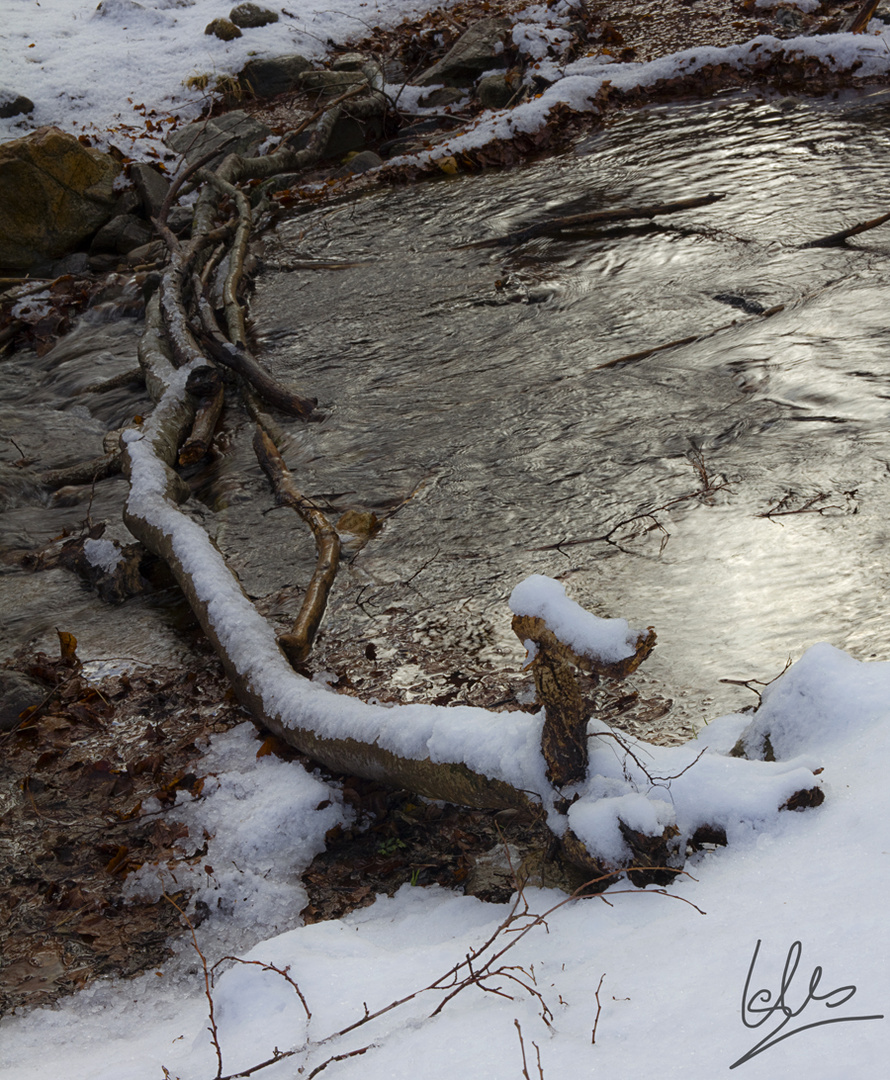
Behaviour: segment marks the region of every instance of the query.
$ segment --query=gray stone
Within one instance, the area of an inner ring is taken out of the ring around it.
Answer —
[[[211,21],[205,28],[204,34],[215,36],[224,41],[228,41],[233,40],[242,36],[241,29],[228,19],[218,18]]]
[[[492,74],[481,79],[476,88],[476,94],[484,108],[491,109],[500,109],[505,108],[514,96],[514,90],[506,76],[498,74]]]
[[[471,86],[484,71],[505,66],[504,45],[511,23],[509,19],[501,17],[485,19],[473,24],[442,59],[413,82],[420,87],[441,84],[448,86]]]
[[[263,99],[292,91],[300,85],[300,77],[303,73],[312,69],[312,62],[297,53],[286,56],[270,59],[257,59],[248,62],[242,70],[239,76],[240,85],[246,90]]]
[[[112,216],[117,198],[113,185],[121,167],[113,157],[82,145],[77,139],[53,127],[46,127],[0,146],[0,266],[25,269],[46,259],[57,259],[69,253],[90,237]]]
[[[340,56],[331,62],[331,69],[335,71],[360,71],[365,63],[367,58],[363,54],[357,53],[349,53]]]
[[[11,731],[20,723],[20,714],[29,707],[39,705],[47,695],[48,689],[27,676],[7,669],[0,669],[0,731]]]
[[[254,153],[261,143],[271,135],[271,130],[241,110],[236,110],[210,119],[198,121],[176,130],[167,136],[166,143],[172,150],[183,155],[189,163],[219,148],[219,158],[210,163],[215,165],[223,156],[233,153],[249,156]]]
[[[319,71],[306,71],[300,77],[300,84],[303,89],[331,95],[340,94],[354,86],[367,82],[367,78],[362,72],[318,70]]]
[[[420,97],[419,104],[425,108],[431,107],[438,108],[455,104],[464,100],[467,96],[466,90],[452,87],[441,87]]]
[[[130,166],[130,175],[139,197],[143,211],[148,218],[156,218],[160,210],[169,189],[170,182],[160,171],[146,163],[135,163]]]
[[[252,3],[242,3],[233,8],[229,14],[230,22],[242,28],[256,28],[279,21],[279,15],[272,11]]]
[[[136,266],[162,262],[167,250],[163,241],[158,240],[140,246],[127,253],[126,261],[129,266]]]
[[[146,244],[153,238],[151,229],[142,219],[130,214],[116,216],[99,230],[93,239],[90,250],[91,254],[109,253],[126,254],[136,248]]]
[[[16,94],[12,91],[0,88],[0,118],[10,118],[14,116],[27,114],[33,111],[35,107],[33,102],[25,96]]]
[[[51,269],[49,276],[55,277],[59,277],[67,275],[79,275],[87,272],[89,268],[88,255],[84,252],[74,252],[53,263]]]
[[[324,156],[340,158],[352,151],[362,150],[369,141],[376,141],[382,136],[383,128],[382,119],[378,117],[372,117],[361,121],[353,117],[344,115],[339,118],[332,131],[324,150]]]
[[[383,164],[383,159],[373,151],[367,150],[354,154],[341,169],[337,170],[335,175],[340,176],[357,175],[378,167]]]

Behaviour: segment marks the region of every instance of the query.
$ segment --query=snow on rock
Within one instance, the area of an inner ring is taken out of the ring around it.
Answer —
[[[566,596],[565,588],[560,582],[543,575],[536,574],[530,576],[514,588],[509,599],[509,607],[516,615],[542,618],[559,641],[568,646],[579,656],[587,656],[608,663],[616,663],[633,655],[642,632],[630,629],[628,621],[618,618],[605,619],[594,615]]]

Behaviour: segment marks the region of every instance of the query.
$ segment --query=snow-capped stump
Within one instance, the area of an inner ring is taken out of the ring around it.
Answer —
[[[656,637],[653,627],[643,631],[631,629],[625,619],[601,619],[568,598],[562,583],[542,575],[532,575],[515,587],[508,602],[513,614],[512,629],[528,650],[539,703],[546,709],[541,748],[548,764],[547,777],[555,786],[560,787],[582,780],[588,771],[587,720],[580,691],[572,670],[574,666],[598,676],[620,679],[633,672],[654,648]]]

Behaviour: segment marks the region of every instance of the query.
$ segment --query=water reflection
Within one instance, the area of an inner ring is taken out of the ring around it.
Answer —
[[[846,249],[801,249],[801,242],[878,215],[890,153],[887,106],[842,100],[781,111],[767,101],[741,100],[637,113],[580,142],[573,154],[517,171],[461,178],[363,197],[348,207],[309,209],[269,237],[252,307],[261,353],[278,375],[319,400],[324,422],[291,426],[287,457],[301,487],[335,512],[370,509],[386,520],[384,529],[344,567],[327,625],[341,636],[382,641],[393,620],[434,626],[419,645],[420,660],[444,647],[447,626],[473,628],[473,653],[519,660],[504,600],[514,584],[532,571],[561,576],[572,595],[598,612],[657,626],[660,646],[635,685],[675,699],[672,723],[696,722],[755,700],[748,691],[718,682],[722,677],[770,679],[807,645],[825,638],[861,657],[890,657],[890,637],[883,621],[890,451],[887,432],[890,326],[885,303],[890,228],[861,235]],[[290,517],[266,513],[271,501],[242,433],[230,418],[226,452],[198,482],[203,519],[254,597],[288,597],[309,579],[313,542]],[[674,217],[578,237],[538,238],[516,248],[466,249],[460,245],[513,230],[543,216],[613,205],[671,200],[725,190],[724,201]],[[30,409],[66,408],[62,398],[100,356],[109,369],[132,363],[103,338],[49,354],[15,402]],[[86,397],[84,426],[114,426],[125,403]],[[600,366],[628,353],[697,334],[691,344],[619,367]],[[351,264],[345,270],[289,268],[310,259]],[[748,312],[780,304],[785,308],[766,320]],[[712,479],[704,496],[700,463]]]

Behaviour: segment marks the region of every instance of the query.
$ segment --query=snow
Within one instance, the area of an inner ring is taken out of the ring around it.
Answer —
[[[89,538],[84,541],[83,550],[89,564],[108,573],[113,573],[116,568],[124,557],[119,545],[113,541],[105,539],[93,539]]]
[[[884,840],[890,809],[890,663],[863,663],[823,643],[812,648],[765,691],[759,712],[717,719],[683,747],[659,747],[614,731],[592,717],[589,774],[569,812],[570,827],[602,858],[620,863],[628,854],[618,821],[650,836],[674,828],[680,846],[703,824],[724,829],[728,845],[693,856],[668,892],[616,882],[602,898],[568,901],[556,890],[526,888],[510,933],[496,934],[511,909],[443,891],[409,886],[337,921],[300,926],[305,895],[298,876],[345,812],[337,787],[291,763],[262,755],[249,725],[214,737],[199,766],[206,782],[198,799],[184,795],[167,816],[187,828],[180,862],[141,870],[127,890],[158,895],[170,879],[210,913],[195,933],[210,964],[235,950],[249,963],[221,966],[212,993],[226,1073],[250,1067],[280,1050],[295,1054],[255,1074],[276,1080],[370,1046],[331,1065],[326,1075],[367,1080],[409,1076],[510,1078],[522,1074],[518,1024],[534,1076],[537,1045],[544,1076],[635,1075],[711,1080],[736,1065],[749,1080],[801,1074],[813,1080],[882,1076],[888,1053],[885,907],[890,875]],[[201,97],[180,84],[195,69],[234,74],[250,54],[300,51],[320,58],[328,36],[342,40],[414,10],[408,0],[343,0],[334,11],[313,0],[283,8],[292,16],[228,44],[203,36],[203,25],[225,11],[203,0],[105,0],[101,8],[71,0],[5,0],[3,80],[38,104],[32,121],[0,121],[0,138],[14,138],[38,123],[120,134],[138,105],[187,118],[198,110]],[[277,649],[271,629],[246,600],[201,528],[163,498],[167,473],[150,451],[156,414],[128,438],[134,481],[132,507],[175,538],[176,551],[265,707],[290,727],[310,723],[324,735],[368,738],[405,756],[459,762],[532,792],[547,790],[539,744],[542,716],[429,706],[376,707],[295,677]],[[0,1077],[21,1080],[138,1080],[165,1075],[202,1080],[216,1074],[201,964],[185,942],[164,968],[130,981],[105,980],[50,1008],[0,1020]],[[839,67],[863,60],[862,75],[888,71],[890,50],[884,36],[760,39],[727,49],[696,49],[647,64],[622,64],[587,56],[560,71],[543,54],[570,7],[531,8],[516,22],[555,85],[514,112],[488,115],[474,130],[443,145],[437,155],[540,125],[558,100],[586,109],[607,78],[616,88],[644,85],[715,62],[739,65],[783,51],[826,58]],[[631,632],[623,620],[598,620],[568,599],[559,583],[532,577],[513,590],[513,610],[542,616],[565,639],[629,655]],[[483,989],[471,985],[436,1012],[454,985],[442,977],[493,936],[510,968]],[[820,787],[825,803],[800,813],[778,809],[792,794]],[[771,750],[775,761],[747,761],[728,755],[738,742],[753,754]],[[783,1010],[800,1014],[790,1026],[805,1029],[768,1047],[764,1036],[787,1034]],[[826,1000],[806,999],[816,967]],[[404,998],[399,1004],[342,1036],[335,1033]],[[773,1014],[743,1014],[742,1003],[778,1006]],[[297,982],[313,1014],[308,1019],[293,986],[271,964]],[[189,372],[170,372],[172,401]],[[195,866],[184,859],[208,845]]]
[[[194,119],[204,103],[204,92],[183,85],[190,76],[208,74],[212,85],[217,77],[235,76],[250,58],[298,53],[315,60],[324,57],[329,41],[344,42],[365,36],[375,25],[392,26],[426,6],[413,0],[342,0],[332,7],[323,0],[295,0],[268,6],[281,14],[277,23],[245,30],[240,38],[227,43],[203,31],[214,18],[227,15],[234,3],[221,4],[208,0],[43,0],[3,0],[1,90],[28,97],[37,106],[30,116],[0,119],[0,142],[17,138],[40,126],[54,124],[72,133],[89,133],[101,147],[111,143],[129,153],[146,153],[160,138],[145,127],[146,116],[166,131],[171,117]]]
[[[489,938],[510,913],[508,906],[409,885],[340,920],[286,929],[238,951],[245,964],[220,968],[212,991],[226,1075],[285,1051],[306,1048],[260,1073],[276,1080],[371,1044],[373,1049],[331,1065],[329,1074],[373,1080],[423,1074],[431,1080],[453,1080],[455,1074],[505,1079],[522,1074],[517,1020],[532,1064],[538,1044],[544,1075],[654,1075],[685,1080],[714,1080],[780,1027],[782,1015],[748,1015],[746,1028],[740,1006],[757,942],[761,942],[746,998],[768,989],[775,1004],[788,954],[799,941],[799,969],[784,992],[786,1008],[803,1011],[791,1028],[833,1020],[775,1043],[737,1066],[753,1080],[800,1073],[816,1080],[836,1080],[839,1075],[882,1076],[888,1050],[885,903],[890,876],[883,840],[890,800],[885,774],[890,748],[890,663],[862,663],[822,644],[810,650],[768,689],[762,712],[717,719],[688,747],[659,748],[635,740],[629,745],[653,775],[706,751],[679,779],[663,782],[651,800],[642,792],[613,795],[628,825],[644,829],[690,815],[738,810],[727,847],[698,855],[670,888],[637,890],[620,880],[602,897],[567,902],[557,890],[526,888],[528,911],[546,917],[546,926],[521,918],[495,945],[514,945],[502,958],[552,1009],[551,1028],[542,1021],[542,1002],[503,975],[492,982],[511,998],[467,988],[431,1017],[449,989],[428,990],[347,1034],[321,1042],[369,1013],[433,984]],[[168,1073],[183,1080],[207,1080],[217,1072],[199,964],[190,975],[172,964],[130,982],[103,982],[50,1009],[0,1022],[0,1076],[27,1079],[140,1080]],[[262,876],[264,866],[299,866],[319,839],[305,819],[313,799],[332,790],[293,765],[255,756],[257,744],[246,726],[215,738],[205,762],[219,783],[208,796],[173,810],[212,835],[206,858],[216,871],[225,858]],[[802,759],[823,766],[824,805],[800,813],[775,811],[775,799],[795,783]],[[724,756],[747,726],[773,732],[779,761],[755,763]],[[846,1005],[806,999],[814,968],[823,969],[818,993],[856,986]],[[610,822],[592,789],[572,807],[573,824],[601,815],[606,833]],[[610,739],[597,740],[593,769],[620,781],[630,760],[608,767]],[[220,957],[211,922],[196,931],[210,964]],[[297,983],[313,1015],[309,1020],[292,985],[265,965],[274,965]],[[296,886],[292,910],[304,902]],[[342,812],[334,794],[331,819]]]
[[[543,575],[531,575],[514,588],[509,599],[509,607],[516,615],[542,618],[560,642],[568,646],[578,655],[597,659],[605,663],[614,663],[632,656],[637,642],[642,635],[640,631],[632,630],[625,619],[604,619],[594,615],[566,596],[565,587],[559,582]]]

